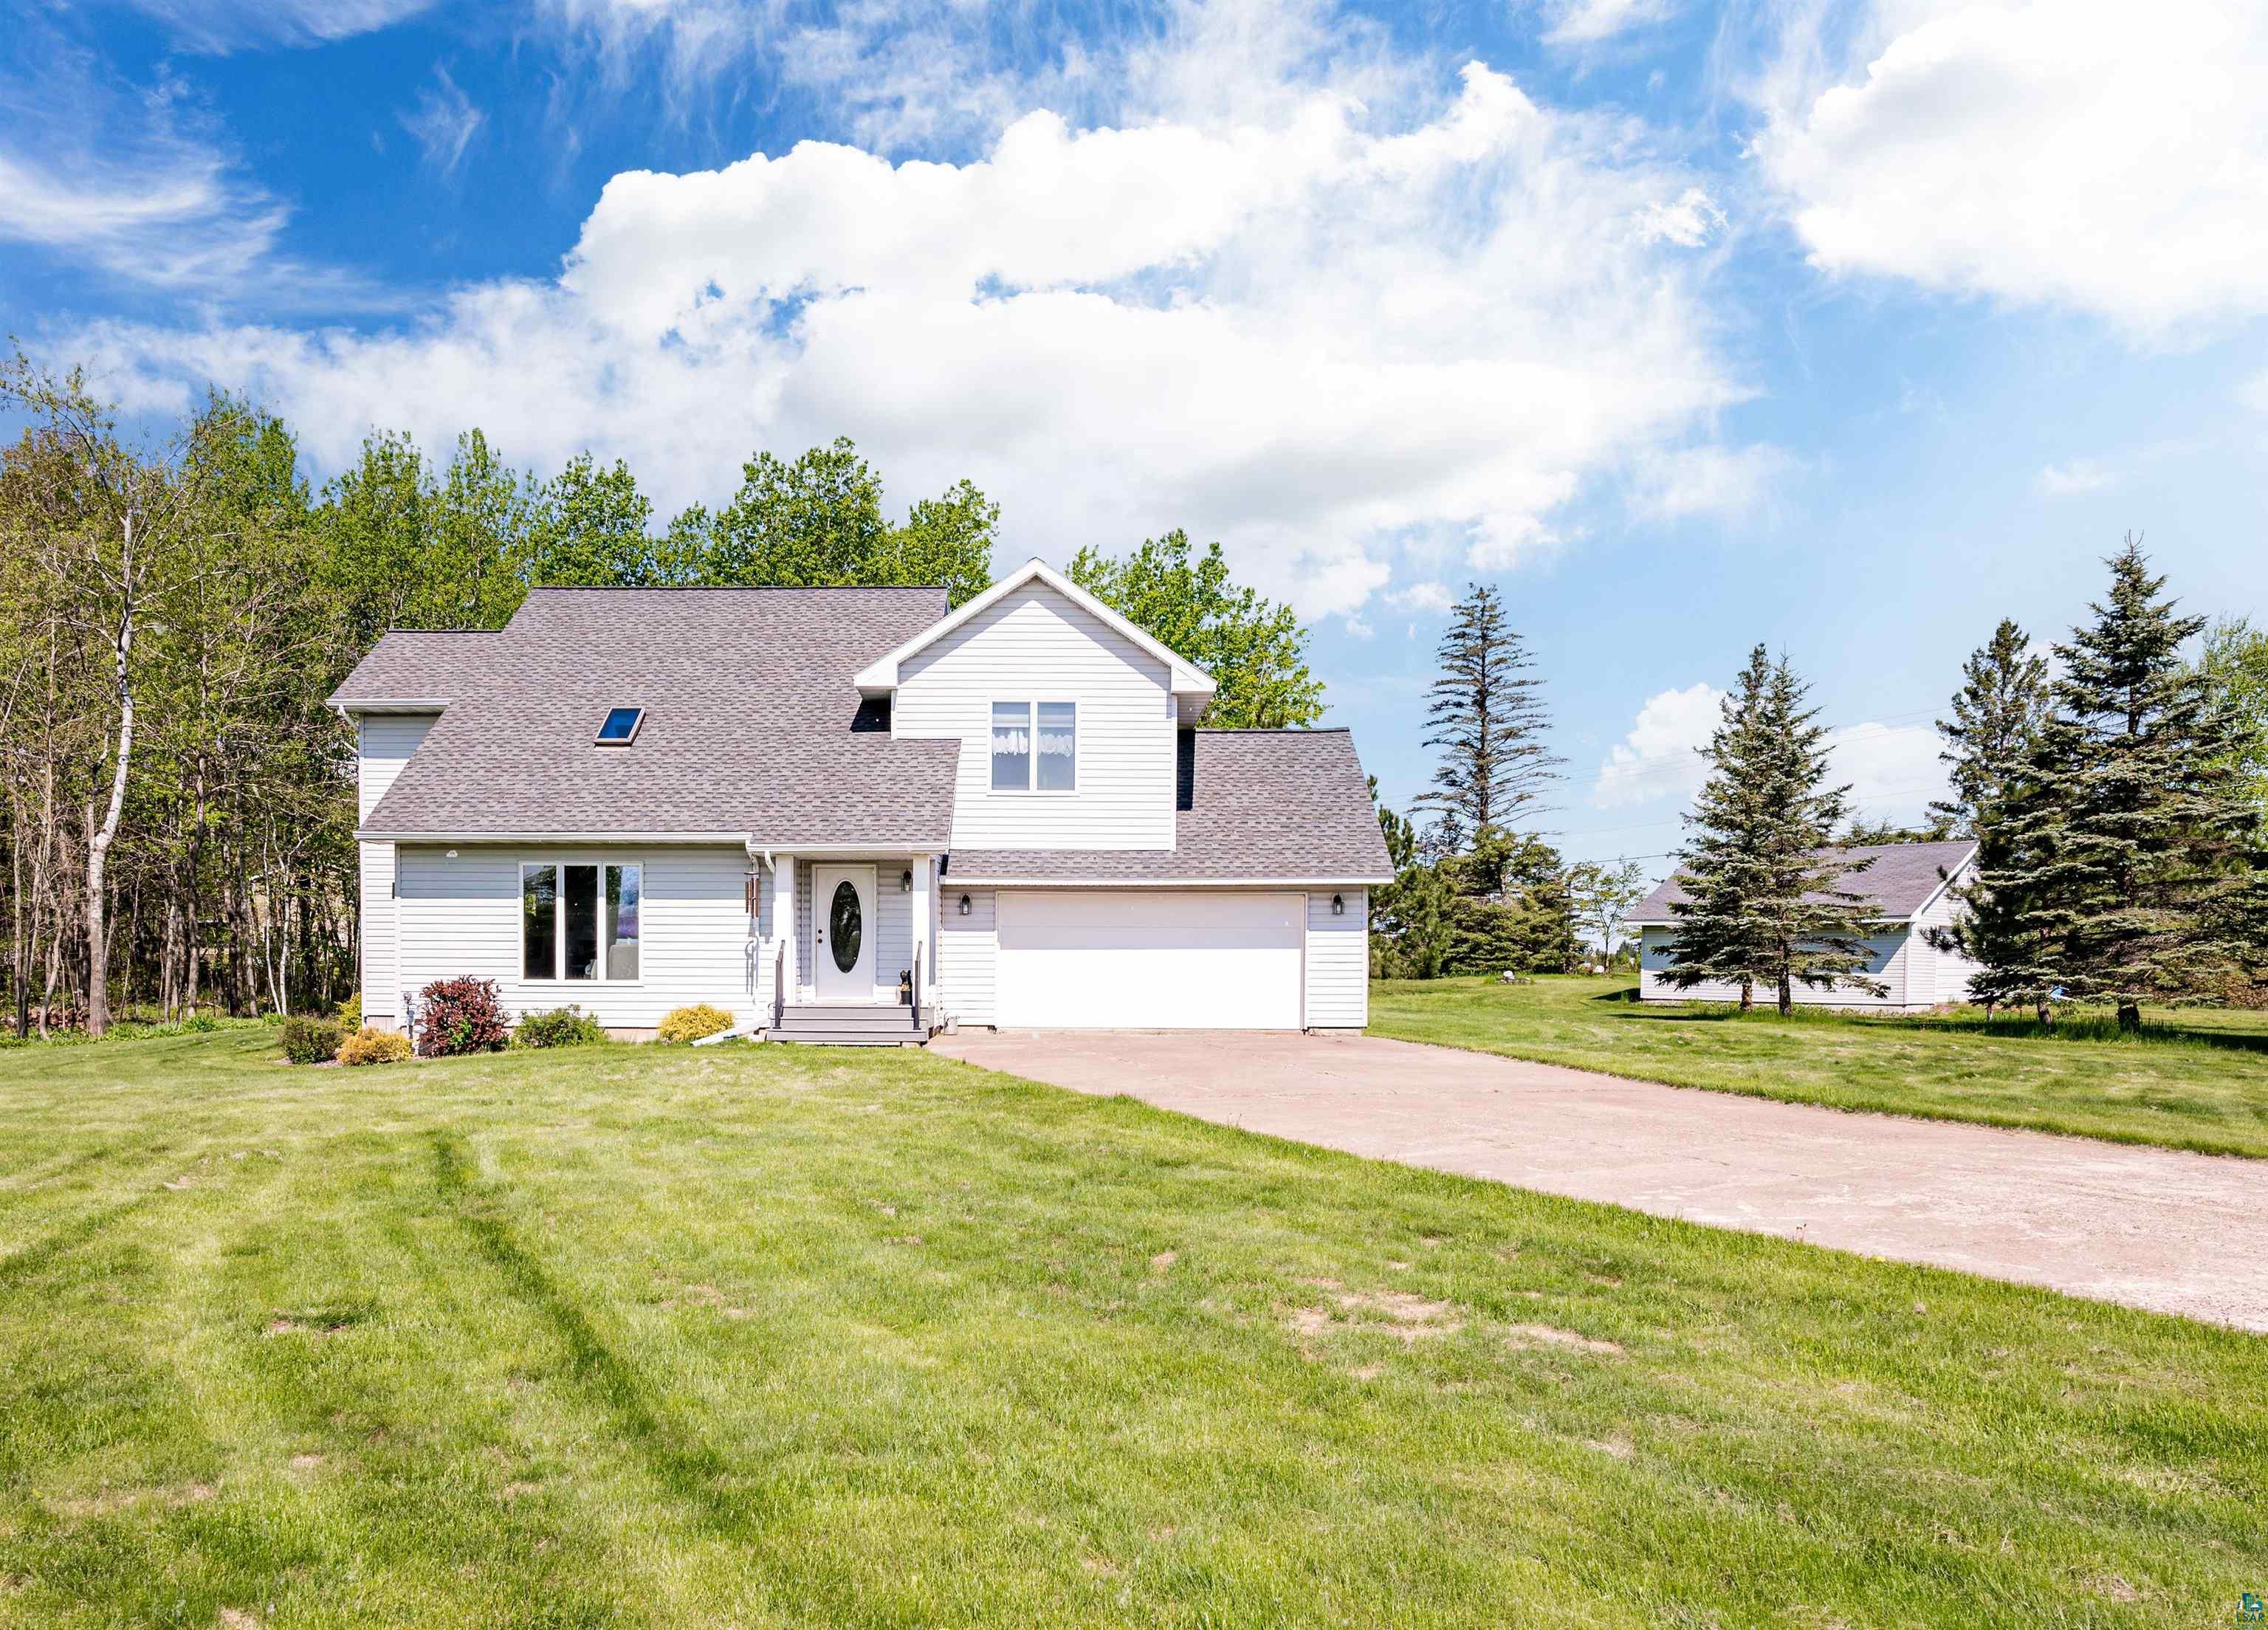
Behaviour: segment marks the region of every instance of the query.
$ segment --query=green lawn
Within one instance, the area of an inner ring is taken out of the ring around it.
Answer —
[[[1484,979],[1373,982],[1371,1004],[1372,1033],[1595,1069],[1638,1079],[1838,1107],[2027,1127],[2219,1153],[2268,1157],[2268,1012],[2190,1010],[2152,1014],[2140,1038],[2118,1038],[2106,1017],[2080,1015],[2048,1034],[2025,1020],[1985,1024],[1980,1014],[1863,1016],[1801,1009],[1788,1021],[1768,1010],[1742,1017],[1727,1004],[1635,1002],[1629,978],[1543,978],[1521,987]]]
[[[623,1047],[350,1071],[274,1065],[257,1031],[0,1052],[0,1623],[17,1625],[873,1625],[2192,1626],[2233,1619],[2241,1590],[2268,1589],[2268,1341],[2218,1328],[1367,1162],[1001,1077],[924,1054]]]

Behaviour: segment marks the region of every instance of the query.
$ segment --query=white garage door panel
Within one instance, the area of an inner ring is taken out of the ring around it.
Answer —
[[[1020,1028],[1300,1028],[1305,901],[1298,895],[1081,892],[1004,892],[999,896],[998,1024]]]

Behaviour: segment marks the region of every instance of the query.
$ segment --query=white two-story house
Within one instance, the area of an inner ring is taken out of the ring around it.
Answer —
[[[669,1009],[702,1002],[731,1010],[742,1031],[807,1039],[919,1039],[940,1024],[1068,1028],[1352,1028],[1366,1023],[1367,891],[1392,876],[1359,763],[1344,731],[1226,731],[1202,727],[1213,679],[1036,560],[951,612],[940,589],[537,589],[501,631],[388,632],[331,699],[359,728],[363,1012],[373,1025],[413,1024],[416,992],[446,976],[491,978],[514,1015],[574,1003],[620,1034],[648,1034]]]

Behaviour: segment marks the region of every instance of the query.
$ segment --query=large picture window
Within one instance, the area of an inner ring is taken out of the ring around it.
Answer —
[[[1076,787],[1077,704],[1065,701],[996,701],[991,704],[991,787],[997,790],[1073,791]]]
[[[522,975],[527,980],[632,981],[639,978],[642,902],[642,868],[637,864],[529,863],[521,866]]]

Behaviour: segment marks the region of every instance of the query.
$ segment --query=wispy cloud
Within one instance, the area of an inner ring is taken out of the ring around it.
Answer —
[[[2117,474],[2093,460],[2081,459],[2043,466],[2034,478],[2035,490],[2043,496],[2055,498],[2081,496],[2108,489],[2117,484]]]
[[[1401,610],[1429,613],[1445,613],[1455,604],[1455,591],[1440,582],[1422,581],[1388,591],[1384,597],[1388,604]]]
[[[1685,188],[1675,201],[1649,202],[1635,217],[1641,237],[1647,241],[1662,241],[1690,248],[1700,248],[1726,226],[1728,217],[1709,192],[1697,186]]]
[[[1671,0],[1565,0],[1556,8],[1556,18],[1543,37],[1546,43],[1566,46],[1592,45],[1664,20],[1675,11]]]
[[[248,48],[312,46],[379,30],[429,9],[435,0],[129,0],[130,4],[165,25],[179,42],[195,50],[217,54]]]
[[[454,82],[446,66],[436,64],[435,83],[421,91],[415,107],[397,114],[398,121],[418,143],[428,164],[446,175],[454,173],[473,138],[485,121],[485,115]]]
[[[267,305],[372,305],[371,290],[355,279],[288,260],[277,248],[291,212],[285,203],[244,177],[216,121],[205,115],[178,82],[162,77],[149,89],[126,87],[85,53],[36,28],[19,40],[19,71],[0,78],[0,239],[23,244],[122,283],[205,299],[260,298]]]
[[[1771,513],[1783,488],[1802,472],[1802,462],[1788,451],[1766,443],[1737,447],[1712,444],[1645,452],[1634,461],[1629,494],[1630,507],[1640,517],[1658,521],[1678,521],[1698,516],[1738,517]]]

